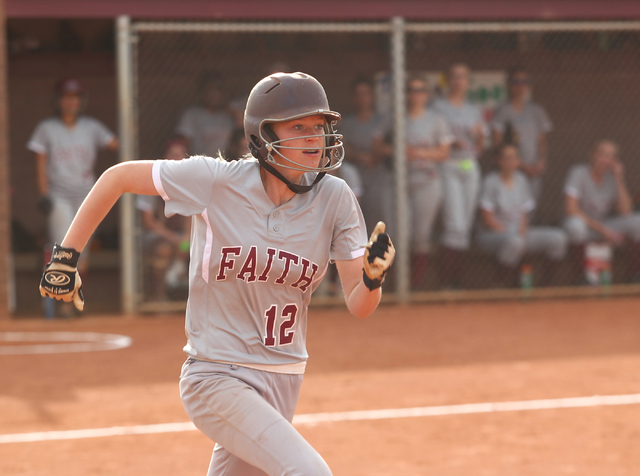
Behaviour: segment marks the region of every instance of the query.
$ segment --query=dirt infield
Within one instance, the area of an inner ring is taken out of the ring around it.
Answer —
[[[370,318],[361,322],[340,310],[311,309],[308,336],[310,359],[297,414],[327,413],[577,397],[640,394],[640,299],[612,299],[516,303],[382,307]],[[640,467],[640,404],[392,418],[297,425],[300,432],[319,450],[337,476],[476,475],[639,475]],[[0,332],[96,332],[131,336],[132,346],[119,350],[35,355],[0,355],[0,435],[187,422],[176,387],[185,341],[181,316],[134,317],[88,316],[77,320],[48,322],[33,320],[0,321]],[[158,476],[205,475],[213,443],[196,431],[0,444],[0,475],[79,475]],[[25,344],[0,342],[0,346]]]

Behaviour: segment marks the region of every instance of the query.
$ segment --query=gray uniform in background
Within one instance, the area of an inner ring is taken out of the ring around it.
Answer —
[[[108,128],[99,121],[91,117],[79,116],[73,128],[69,128],[59,117],[52,117],[39,123],[27,144],[27,148],[35,153],[47,155],[47,172],[49,183],[49,197],[52,202],[52,210],[48,217],[49,238],[51,242],[61,243],[82,202],[95,182],[94,168],[98,149],[112,142],[115,136]]]
[[[436,163],[430,160],[410,160],[407,165],[408,170],[409,202],[411,207],[412,245],[412,252],[420,254],[425,254],[429,252],[433,224],[441,206],[443,190],[439,167]],[[408,146],[432,148],[449,143],[454,139],[444,117],[432,109],[425,109],[424,113],[418,118],[406,117],[406,142]]]
[[[341,179],[345,181],[357,199],[360,200],[362,196],[363,192],[363,185],[360,173],[357,167],[351,163],[343,162],[341,166],[335,171],[334,175]]]
[[[492,129],[501,133],[505,132],[507,124],[511,124],[518,137],[518,144],[521,160],[523,164],[531,165],[537,162],[539,157],[539,138],[541,134],[549,133],[553,127],[551,122],[544,108],[536,103],[529,101],[524,106],[521,112],[516,112],[510,102],[506,102],[497,108],[491,123]],[[533,196],[536,200],[539,198],[542,184],[541,177],[529,178],[531,184]]]
[[[393,175],[391,169],[384,163],[379,163],[372,167],[356,163],[362,182],[362,194],[360,198],[360,202],[369,233],[370,234],[378,221],[384,221],[387,226],[387,232],[392,234],[394,225],[394,212]],[[364,153],[373,153],[373,144],[376,137],[384,138],[388,131],[388,122],[380,115],[374,115],[370,120],[365,122],[359,121],[355,114],[348,114],[343,117],[338,126],[340,132],[344,137],[345,147],[349,150]],[[347,153],[346,161],[353,160]]]
[[[519,228],[524,215],[529,214],[535,207],[535,202],[527,179],[522,172],[516,172],[512,188],[507,188],[498,172],[492,172],[486,176],[483,185],[480,200],[480,208],[493,213],[495,217],[504,227],[504,231],[499,232],[489,229],[482,224],[478,234],[477,240],[479,247],[488,252],[496,255],[500,264],[510,267],[516,267],[526,253],[542,253],[550,259],[557,261],[563,259],[567,251],[568,241],[566,235],[560,228],[529,226],[525,235],[519,234]]]
[[[479,108],[468,102],[463,103],[461,107],[457,107],[445,99],[439,99],[434,102],[433,108],[444,116],[456,140],[464,143],[464,149],[451,149],[450,158],[441,165],[443,183],[444,187],[443,218],[444,231],[442,239],[443,245],[454,250],[467,250],[470,245],[470,236],[474,220],[480,183],[480,169],[477,162],[479,151],[476,150],[476,143],[473,133],[474,128],[480,125],[486,135],[486,128]]]
[[[230,115],[223,111],[219,111],[214,113],[203,106],[192,106],[183,113],[176,128],[176,134],[180,135],[186,138],[190,141],[189,148],[189,152],[194,155],[204,155],[214,157],[218,155],[219,151],[224,151],[230,146],[229,142],[235,126],[233,119]]]
[[[153,168],[154,185],[166,203],[165,215],[177,213],[192,217],[189,298],[186,311],[187,359],[181,377],[181,396],[187,413],[197,427],[217,444],[208,475],[277,475],[284,474],[331,475],[330,470],[320,456],[291,425],[307,358],[306,344],[307,310],[312,293],[324,275],[329,260],[349,260],[363,256],[367,236],[364,221],[356,198],[343,180],[328,175],[308,193],[295,195],[289,202],[277,207],[267,197],[261,180],[259,163],[255,158],[230,162],[202,157],[195,157],[181,161],[157,161]]]
[[[602,223],[607,227],[622,234],[636,242],[640,242],[640,214],[636,213],[622,216],[611,216],[618,199],[618,194],[614,176],[611,172],[607,173],[599,185],[594,182],[589,165],[585,164],[574,165],[570,171],[565,186],[565,194],[577,199],[580,209],[588,216]],[[564,227],[572,244],[583,244],[589,241],[602,241],[602,236],[588,226],[584,219],[577,215],[566,217]]]

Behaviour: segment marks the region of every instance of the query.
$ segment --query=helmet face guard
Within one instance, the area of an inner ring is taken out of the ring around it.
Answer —
[[[273,132],[269,126],[274,123],[279,122],[286,122],[297,119],[301,117],[308,117],[309,113],[301,116],[289,118],[282,120],[266,119],[261,122],[259,130],[260,138],[268,152],[264,160],[273,166],[277,166],[295,171],[325,173],[336,169],[340,167],[344,159],[345,154],[342,135],[334,132],[333,124],[336,122],[325,124],[325,134],[300,136],[287,139],[279,139]],[[298,140],[310,139],[311,138],[322,138],[324,145],[321,150],[323,151],[318,167],[313,167],[300,164],[288,158],[285,154],[287,150],[309,150],[309,147],[297,147],[286,145],[287,142]],[[280,157],[281,161],[276,161],[276,156]]]
[[[335,132],[334,126],[340,118],[340,114],[330,110],[324,89],[316,79],[304,73],[276,73],[261,80],[253,89],[248,99],[244,118],[245,134],[252,154],[264,169],[287,185],[289,189],[296,193],[306,193],[330,171],[337,169],[342,163],[345,154],[341,135]],[[323,134],[302,136],[285,139],[277,137],[270,124],[285,122],[321,114],[325,120],[325,130]],[[311,138],[322,138],[323,145],[321,149],[323,153],[317,166],[310,166],[297,163],[286,156],[286,150],[309,150],[309,147],[296,147],[289,145],[291,141]],[[282,168],[307,173],[315,173],[316,177],[310,185],[293,184],[281,172]]]

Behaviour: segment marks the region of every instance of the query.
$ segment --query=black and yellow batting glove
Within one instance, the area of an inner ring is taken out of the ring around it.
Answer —
[[[84,299],[82,289],[82,282],[79,274],[77,270],[77,266],[80,253],[72,248],[64,248],[56,243],[53,248],[51,260],[45,267],[41,280],[39,288],[42,296],[73,303],[78,310],[82,311],[84,307]]]
[[[389,236],[385,233],[386,229],[385,222],[379,221],[374,229],[369,241],[366,246],[364,256],[363,279],[365,286],[371,291],[380,287],[384,281],[385,276],[392,264],[395,256],[395,248]]]

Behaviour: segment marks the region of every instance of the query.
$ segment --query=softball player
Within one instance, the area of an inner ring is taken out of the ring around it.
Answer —
[[[448,70],[448,97],[435,100],[433,108],[445,117],[455,138],[451,146],[451,153],[448,161],[442,163],[441,167],[444,193],[443,200],[443,222],[444,228],[442,240],[443,250],[441,276],[445,285],[459,285],[460,275],[463,265],[463,261],[470,246],[470,237],[475,215],[480,184],[480,170],[477,160],[484,147],[486,127],[479,108],[466,99],[469,86],[469,68],[463,64],[455,64]]]
[[[84,91],[81,83],[76,78],[67,78],[58,82],[55,88],[57,99],[57,115],[42,121],[38,124],[26,147],[35,154],[37,187],[40,197],[38,203],[39,208],[47,215],[48,237],[50,244],[60,242],[63,238],[83,200],[95,182],[94,168],[98,150],[104,148],[114,151],[118,148],[118,140],[107,127],[95,118],[81,115]],[[45,314],[50,318],[55,316],[55,302],[45,299]],[[87,271],[87,253],[80,264],[82,272]],[[61,309],[65,315],[69,310]]]
[[[439,211],[442,199],[442,183],[438,164],[449,159],[450,145],[453,139],[444,117],[426,106],[429,98],[429,91],[426,81],[420,77],[412,77],[407,82],[408,103],[406,123],[406,133],[409,195],[412,217],[412,251],[414,255],[412,262],[412,288],[420,289],[427,266],[433,224]]]
[[[480,202],[482,225],[478,235],[478,245],[486,251],[496,255],[501,268],[497,269],[503,284],[514,285],[517,267],[525,253],[543,253],[549,260],[543,276],[542,284],[549,284],[560,262],[566,256],[568,240],[565,233],[560,228],[528,226],[529,214],[535,207],[535,202],[526,176],[518,170],[520,166],[519,152],[515,145],[505,144],[500,147],[498,156],[499,171],[488,174],[484,181]]]
[[[640,214],[632,212],[632,202],[624,178],[624,169],[618,158],[618,147],[613,141],[603,140],[597,143],[592,152],[590,165],[584,164],[577,165],[572,168],[565,184],[566,210],[567,216],[563,224],[572,245],[579,248],[573,252],[578,255],[582,254],[584,245],[589,241],[606,241],[614,245],[621,245],[625,240],[629,241],[632,271],[637,271],[640,264]]]
[[[143,161],[120,164],[104,173],[83,204],[61,246],[56,246],[51,263],[45,269],[41,283],[41,293],[83,306],[81,283],[75,268],[78,256],[92,231],[123,192],[163,196],[167,215],[178,213],[192,217],[190,292],[186,314],[187,356],[179,383],[185,410],[198,428],[216,443],[208,474],[229,476],[278,475],[331,475],[328,465],[291,425],[307,359],[305,344],[307,309],[312,293],[324,275],[329,259],[336,261],[349,311],[362,319],[374,311],[380,300],[382,281],[396,253],[381,222],[365,247],[366,229],[357,201],[344,181],[324,174],[340,166],[343,156],[341,137],[332,130],[340,115],[330,110],[324,90],[317,80],[303,73],[276,73],[260,81],[251,91],[244,116],[245,132],[254,158],[230,162],[201,156],[179,161]]]
[[[538,200],[541,190],[542,184],[541,180],[547,164],[547,136],[553,127],[548,115],[543,107],[529,99],[531,91],[529,74],[521,68],[515,68],[509,72],[508,82],[509,92],[509,100],[496,109],[491,125],[493,132],[493,143],[495,147],[502,143],[508,125],[510,124],[516,134],[522,162],[521,166],[530,181],[534,198]]]
[[[340,131],[345,137],[345,147],[347,160],[356,165],[362,179],[362,188],[361,207],[370,232],[379,220],[384,221],[390,229],[394,214],[393,173],[385,162],[385,157],[376,150],[377,139],[382,139],[388,131],[388,121],[383,115],[376,113],[374,105],[374,87],[372,82],[365,78],[358,78],[353,83],[351,89],[356,112],[344,116],[340,123]]]

